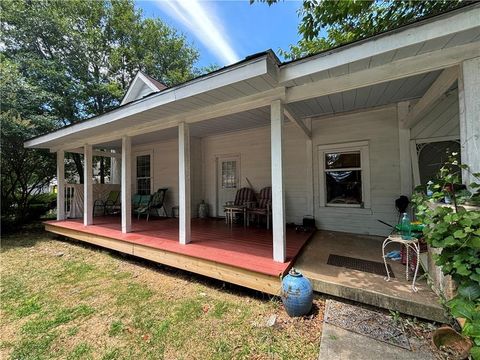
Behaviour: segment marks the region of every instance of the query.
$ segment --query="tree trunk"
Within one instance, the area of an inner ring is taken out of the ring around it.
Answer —
[[[104,157],[100,157],[100,183],[103,184],[105,183],[105,165],[104,161],[105,159]]]
[[[84,184],[84,178],[83,165],[81,159],[80,154],[74,153],[72,153],[72,157],[76,166],[76,169],[79,176],[79,182],[80,184]]]

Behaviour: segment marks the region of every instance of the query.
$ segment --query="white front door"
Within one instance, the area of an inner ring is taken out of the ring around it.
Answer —
[[[217,158],[217,217],[224,217],[224,206],[227,201],[234,201],[240,183],[239,179],[240,173],[240,156],[222,156]]]

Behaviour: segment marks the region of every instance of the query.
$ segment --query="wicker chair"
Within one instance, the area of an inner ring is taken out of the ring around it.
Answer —
[[[271,212],[272,196],[272,191],[271,187],[265,187],[259,193],[257,206],[252,207],[247,209],[247,225],[249,224],[250,216],[253,215],[258,218],[262,217],[266,217],[266,225],[268,230],[270,227]]]

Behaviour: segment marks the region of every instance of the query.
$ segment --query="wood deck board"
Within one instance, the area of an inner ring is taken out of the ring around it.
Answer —
[[[274,262],[272,258],[272,235],[270,231],[258,228],[228,227],[223,221],[193,219],[192,224],[192,242],[186,246],[178,243],[178,219],[166,219],[152,220],[148,222],[144,220],[134,220],[132,224],[133,232],[123,235],[120,230],[120,219],[113,217],[96,217],[93,225],[85,227],[80,219],[60,221],[53,221],[45,222],[49,229],[53,227],[68,229],[81,233],[134,244],[195,258],[205,260],[246,270],[265,275],[278,277],[288,271],[293,261],[312,234],[310,233],[297,232],[293,229],[287,229],[287,262],[283,263]]]

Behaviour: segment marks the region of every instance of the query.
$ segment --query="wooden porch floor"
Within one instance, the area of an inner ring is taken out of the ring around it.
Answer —
[[[75,239],[84,241],[172,266],[273,294],[277,294],[280,287],[279,278],[290,269],[296,257],[313,233],[298,232],[293,229],[287,229],[287,260],[284,264],[272,260],[273,248],[271,230],[250,227],[246,229],[240,226],[229,227],[222,220],[210,219],[206,220],[192,219],[192,242],[186,245],[178,244],[178,219],[155,219],[151,221],[132,219],[132,233],[122,234],[119,217],[95,217],[94,225],[84,226],[81,218],[62,221],[45,221],[46,230]]]

